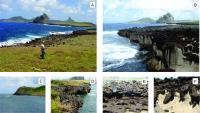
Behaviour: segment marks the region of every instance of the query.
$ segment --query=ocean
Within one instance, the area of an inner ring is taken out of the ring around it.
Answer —
[[[96,113],[96,108],[97,110],[96,105],[97,104],[96,101],[97,103],[96,98],[97,98],[96,93],[96,85],[91,85],[91,90],[89,94],[88,92],[88,94],[83,96],[83,106],[79,109],[79,113]]]
[[[27,23],[23,23],[5,22],[0,22],[0,46],[5,45],[10,45],[18,43],[25,43],[32,40],[36,38],[41,38],[41,37],[49,35],[52,32],[72,32],[72,31],[88,29],[88,27],[77,27],[67,26],[49,25],[41,24]]]
[[[119,23],[117,24],[104,24],[103,37],[103,71],[106,72],[145,72],[147,71],[146,66],[147,65],[143,63],[144,57],[139,50],[139,45],[135,43],[130,42],[129,39],[122,37],[117,34],[118,30],[123,29],[137,27],[154,26],[158,26],[158,24],[125,24]]]
[[[0,94],[0,113],[45,113],[45,97],[35,96],[17,96],[9,94]]]

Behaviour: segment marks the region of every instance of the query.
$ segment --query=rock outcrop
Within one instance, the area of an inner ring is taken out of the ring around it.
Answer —
[[[152,26],[141,28],[134,28],[119,30],[118,34],[121,36],[125,37],[130,39],[130,41],[135,43],[139,43],[140,47],[140,50],[146,50],[149,52],[145,55],[149,57],[146,60],[147,67],[149,71],[199,71],[199,26],[197,25],[168,25],[164,26]]]
[[[124,113],[130,111],[130,112],[139,113],[142,111],[148,111],[148,90],[147,85],[142,85],[141,82],[133,80],[128,80],[130,81],[124,80],[118,81],[112,80],[108,80],[110,81],[105,81],[103,88],[103,112],[106,113]]]
[[[58,107],[56,108],[52,108],[52,113],[60,112],[61,113],[78,113],[79,108],[82,107],[83,103],[83,97],[80,95],[84,95],[90,92],[91,89],[89,84],[85,85],[76,86],[60,85],[53,85],[51,88],[52,92],[51,96],[52,102],[55,102]],[[53,103],[52,103],[53,105],[55,104]],[[57,110],[59,111],[56,111]]]
[[[200,105],[200,81],[198,81],[198,84],[193,84],[193,78],[198,78],[196,77],[180,77],[176,78],[166,78],[162,80],[163,79],[156,78],[154,81],[154,106],[156,106],[157,105],[158,97],[160,94],[163,95],[165,94],[166,95],[163,101],[163,104],[167,104],[172,101],[173,101],[175,97],[175,93],[181,94],[180,95],[179,102],[184,102],[186,97],[185,98],[186,94],[189,94],[191,99],[189,104],[194,107],[197,105]],[[200,80],[200,78],[197,79]]]
[[[170,23],[174,22],[174,16],[173,18],[172,14],[168,13],[159,18],[156,22],[159,23]]]
[[[44,23],[49,21],[49,19],[48,15],[44,13],[43,15],[39,16],[34,19],[33,18],[33,23]]]

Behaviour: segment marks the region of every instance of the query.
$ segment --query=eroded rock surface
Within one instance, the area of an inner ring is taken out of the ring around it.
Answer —
[[[149,71],[199,71],[199,26],[197,25],[167,25],[165,26],[153,26],[141,28],[134,28],[119,30],[118,34],[124,37],[129,38],[131,42],[135,43],[139,43],[140,47],[140,50],[146,50],[149,52],[145,55],[149,57],[146,60],[147,67]]]
[[[104,82],[103,91],[103,112],[106,113],[125,113],[129,111],[130,112],[139,113],[142,111],[148,111],[148,90],[147,85],[142,85],[141,82],[133,80],[127,81],[120,81],[110,80]]]
[[[186,96],[188,93],[190,97],[189,104],[193,107],[197,106],[195,105],[200,105],[200,76],[198,79],[198,84],[193,84],[193,78],[198,78],[196,77],[179,77],[177,78],[165,78],[164,80],[156,78],[154,81],[154,106],[157,106],[158,98],[159,95],[164,95],[165,93],[165,97],[162,103],[164,104],[168,104],[169,102],[174,101],[175,95],[175,93],[178,93],[179,95],[179,102],[184,102],[186,100]]]

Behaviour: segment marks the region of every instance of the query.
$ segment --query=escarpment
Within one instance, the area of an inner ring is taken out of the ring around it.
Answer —
[[[66,85],[52,85],[51,89],[52,95],[51,93],[52,105],[52,113],[57,113],[55,112],[64,113],[68,112],[71,113],[78,113],[79,108],[82,107],[83,103],[83,96],[88,93],[89,93],[91,89],[89,84],[86,84],[82,85],[78,85],[74,86]]]
[[[148,111],[148,90],[147,85],[144,85],[137,81],[132,80],[128,81],[116,81],[112,80],[114,81],[109,81],[107,84],[105,81],[103,88],[103,112],[106,113],[121,113],[130,112],[139,113],[143,111],[146,112]]]
[[[199,71],[199,26],[197,25],[167,25],[165,26],[152,26],[141,28],[134,28],[119,30],[118,35],[122,36],[123,37],[129,38],[131,42],[140,44],[140,50],[145,50],[149,52],[146,54],[148,57],[146,60],[147,67],[149,71]]]
[[[181,102],[185,102],[186,100],[186,98],[188,103],[185,104],[191,105],[193,107],[197,106],[195,105],[200,105],[200,82],[199,80],[197,84],[193,84],[193,78],[197,78],[195,77],[180,77],[176,78],[166,78],[162,80],[163,79],[156,78],[154,81],[154,106],[157,106],[158,102],[157,104],[158,101],[162,101],[161,103],[166,104],[171,103],[169,102],[174,101],[174,98],[178,98],[179,100],[177,101]],[[159,100],[158,97],[160,95],[164,95],[164,100]],[[200,80],[200,78],[197,79]],[[186,96],[189,95],[189,97]]]

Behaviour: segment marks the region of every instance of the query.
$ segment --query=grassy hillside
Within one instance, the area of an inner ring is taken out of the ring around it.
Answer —
[[[93,35],[79,35],[75,37],[71,38],[67,38],[63,39],[61,44],[56,44],[53,46],[47,48],[46,51],[45,59],[41,59],[39,58],[40,54],[40,47],[18,47],[0,48],[0,71],[9,72],[17,71],[18,72],[33,72],[31,71],[38,72],[81,72],[96,71],[96,36],[95,34]]]
[[[24,95],[39,96],[45,96],[45,86],[35,87],[28,87],[24,86],[19,88],[18,88],[14,95]]]

